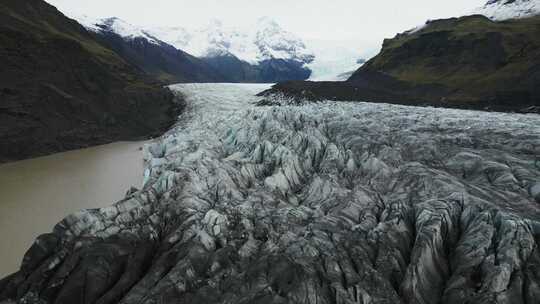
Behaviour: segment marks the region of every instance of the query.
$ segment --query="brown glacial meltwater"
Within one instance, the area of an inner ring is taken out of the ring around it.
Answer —
[[[60,153],[48,156],[0,165],[0,237],[4,243],[0,247],[0,278],[18,270],[22,257],[37,236],[44,232],[50,232],[56,223],[69,214],[85,208],[95,208],[107,206],[121,199],[131,186],[140,187],[142,183],[143,171],[142,147],[145,142],[119,142],[90,148]]]

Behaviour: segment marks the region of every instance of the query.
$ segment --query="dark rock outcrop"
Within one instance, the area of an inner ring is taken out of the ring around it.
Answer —
[[[52,234],[41,235],[26,255],[20,271],[0,282],[0,297],[30,304],[113,303],[304,303],[308,304],[399,303],[537,303],[540,295],[540,206],[535,202],[540,174],[537,155],[540,142],[539,116],[352,103],[327,103],[282,107],[252,107],[253,97],[241,97],[240,86],[179,85],[195,113],[186,113],[183,123],[149,146],[146,185],[111,207],[82,211],[69,216],[57,225]]]
[[[120,140],[135,139],[159,134],[173,123],[177,113],[173,94],[126,62],[114,52],[101,44],[78,23],[65,17],[53,7],[40,0],[5,0],[0,3],[0,90],[0,162],[26,158]]]
[[[346,82],[307,83],[297,82],[287,82],[279,84],[265,94],[281,93],[296,98],[308,97],[318,99],[367,101],[486,110],[505,111],[538,112],[540,102],[540,17],[494,22],[483,16],[476,15],[466,17],[432,21],[419,30],[406,32],[384,42],[382,51],[353,74]]]

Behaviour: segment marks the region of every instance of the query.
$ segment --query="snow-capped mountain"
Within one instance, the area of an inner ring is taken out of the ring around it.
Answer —
[[[474,11],[474,13],[480,14],[484,15],[493,20],[500,21],[509,19],[524,18],[534,16],[540,14],[540,0],[489,0],[486,5]]]
[[[205,62],[215,70],[217,74],[225,76],[223,81],[232,82],[275,82],[289,80],[303,80],[310,77],[312,71],[306,66],[314,61],[315,55],[306,45],[301,38],[284,29],[269,17],[260,18],[253,27],[245,28],[238,28],[227,26],[217,20],[212,20],[208,25],[201,28],[171,27],[142,27],[131,24],[119,18],[107,18],[101,19],[69,14],[89,30],[104,35],[115,34],[127,41],[145,40],[152,44],[166,47],[170,46],[199,58]]]
[[[310,80],[343,80],[343,75],[360,67],[359,59],[368,58],[376,54],[378,50],[356,47],[356,43],[352,41],[329,41],[309,39],[305,40],[290,32],[285,30],[276,22],[267,16],[258,20],[255,26],[248,28],[242,28],[228,27],[218,20],[212,20],[206,27],[190,30],[183,27],[165,27],[148,29],[147,33],[200,58],[211,58],[232,55],[245,62],[255,65],[267,60],[276,59],[298,62],[311,71]]]
[[[212,20],[206,27],[191,29],[180,27],[154,27],[142,28],[115,17],[99,19],[89,17],[84,16],[72,16],[88,29],[95,32],[104,31],[111,31],[127,39],[141,37],[155,43],[164,42],[200,58],[232,55],[243,61],[253,64],[272,59],[294,60],[305,63],[310,63],[314,58],[313,52],[308,49],[301,38],[285,30],[273,20],[267,17],[260,18],[255,26],[244,29],[225,26],[220,20]]]
[[[121,19],[116,17],[104,18],[95,18],[85,15],[80,15],[70,14],[70,17],[76,20],[87,29],[94,32],[101,32],[105,31],[114,33],[122,37],[127,40],[137,38],[143,38],[147,39],[150,43],[160,44],[161,42],[156,38],[151,36],[143,29],[127,22]]]
[[[244,28],[228,26],[216,19],[212,20],[205,26],[198,28],[191,28],[179,26],[171,27],[139,27],[118,18],[109,18],[99,19],[83,16],[71,15],[88,29],[95,32],[112,32],[129,41],[138,38],[143,38],[157,45],[165,43],[205,61],[220,73],[228,77],[227,82],[269,82],[287,80],[300,80],[307,79],[320,81],[331,80],[343,80],[346,76],[360,67],[363,59],[367,59],[376,54],[378,50],[372,47],[360,46],[354,41],[341,41],[305,40],[285,29],[269,17],[262,17],[253,26]]]
[[[170,45],[147,33],[147,31],[118,18],[109,18],[99,19],[93,18],[83,15],[78,16],[72,15],[72,18],[77,20],[90,31],[95,32],[100,41],[120,56],[126,61],[142,70],[148,74],[161,81],[167,83],[194,82],[221,82],[226,81],[226,77],[214,69],[208,64],[202,60],[197,58]]]
[[[268,16],[259,19],[255,26],[247,28],[238,28],[226,26],[219,20],[213,20],[205,27],[194,29],[179,27],[164,27],[148,29],[147,33],[191,54],[198,57],[213,57],[227,55],[233,55],[243,61],[253,64],[272,59],[294,60],[305,63],[311,62],[314,58],[313,52],[308,49],[301,38],[285,30]]]

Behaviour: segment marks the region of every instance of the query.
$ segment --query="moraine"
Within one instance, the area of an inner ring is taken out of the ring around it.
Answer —
[[[20,272],[0,282],[1,298],[21,299],[26,303],[452,303],[535,303],[540,293],[540,116],[398,106],[386,104],[331,102],[288,105],[286,100],[275,100],[284,106],[258,107],[255,94],[269,87],[264,85],[186,84],[170,86],[185,97],[188,108],[173,128],[145,149],[146,166],[144,187],[111,207],[82,211],[69,216],[56,226],[53,233],[41,236],[27,254]]]

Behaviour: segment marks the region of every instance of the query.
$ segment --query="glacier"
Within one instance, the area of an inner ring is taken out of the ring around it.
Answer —
[[[344,81],[355,71],[362,66],[363,62],[374,56],[380,51],[380,47],[375,47],[369,43],[363,43],[355,41],[336,41],[316,39],[307,39],[306,44],[314,55],[314,60],[306,65],[312,72],[309,81]]]
[[[536,303],[540,293],[540,115],[499,113],[342,101],[291,103],[275,95],[275,106],[260,106],[258,94],[269,85],[223,84],[182,84],[169,87],[185,100],[186,110],[172,129],[144,147],[145,181],[142,189],[128,192],[126,198],[107,208],[80,211],[65,218],[51,233],[40,236],[25,257],[19,272],[0,281],[0,298],[27,303],[428,303]]]

